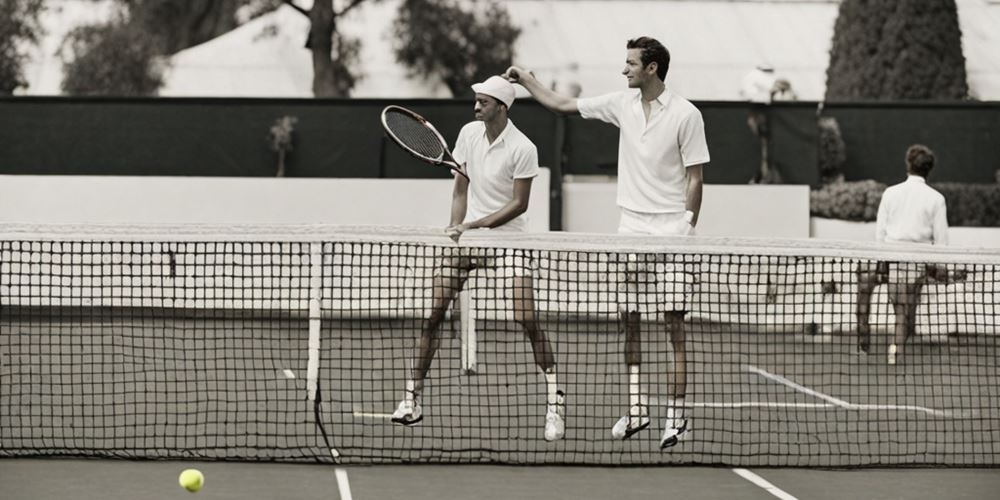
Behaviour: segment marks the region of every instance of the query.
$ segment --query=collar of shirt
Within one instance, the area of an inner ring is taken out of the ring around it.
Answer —
[[[487,149],[490,149],[504,142],[506,137],[513,126],[513,122],[508,118],[505,127],[492,143],[490,143],[487,128],[484,123],[482,135],[487,145]]]
[[[655,98],[650,102],[651,109],[650,114],[651,117],[666,107],[667,101],[669,98],[668,93],[668,89],[664,87],[664,90]],[[641,90],[634,95],[634,105],[639,107],[640,111],[643,101]]]
[[[926,179],[923,177],[917,175],[909,174],[908,175],[907,182],[916,182],[926,184]]]

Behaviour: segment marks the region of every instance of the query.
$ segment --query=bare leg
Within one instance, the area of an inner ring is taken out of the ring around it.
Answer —
[[[666,449],[676,445],[688,430],[688,422],[684,415],[686,388],[686,335],[683,322],[684,313],[674,311],[665,313],[666,322],[674,352],[674,360],[670,395],[667,402],[666,417],[660,442],[661,449]]]
[[[536,317],[532,276],[528,275],[515,277],[513,281],[513,304],[515,321],[522,326],[526,335],[530,341],[536,364],[541,369],[546,389],[546,416],[544,437],[548,441],[554,441],[563,438],[565,433],[565,394],[558,389],[555,367],[554,353],[545,333],[540,327]]]
[[[684,312],[666,312],[667,320],[667,326],[669,330],[671,342],[674,350],[674,359],[671,395],[675,398],[684,398],[686,394],[686,368],[687,364],[686,359],[686,334],[683,321]]]
[[[856,314],[858,345],[860,351],[865,353],[869,352],[870,346],[870,317],[871,297],[877,285],[882,282],[881,275],[877,269],[874,270],[862,263],[856,272],[858,288]]]
[[[467,275],[455,262],[446,262],[441,274],[435,276],[433,281],[431,314],[424,320],[421,331],[421,335],[417,358],[412,371],[413,392],[419,393],[423,390],[424,380],[440,344],[440,340],[437,334],[439,327],[443,320],[447,309],[465,282]]]
[[[627,367],[629,379],[629,403],[632,408],[643,403],[641,396],[639,376],[642,359],[641,342],[641,313],[636,311],[621,313],[625,330],[625,363]]]
[[[513,284],[513,304],[515,320],[523,328],[526,335],[531,342],[535,362],[543,372],[548,372],[555,366],[554,353],[544,331],[540,327],[536,317],[533,293],[533,280],[531,276],[514,277]]]

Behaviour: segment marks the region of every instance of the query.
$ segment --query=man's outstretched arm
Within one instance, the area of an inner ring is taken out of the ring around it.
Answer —
[[[560,94],[544,86],[536,79],[532,73],[522,68],[515,66],[511,66],[503,75],[512,83],[517,83],[523,86],[537,101],[550,110],[558,113],[567,114],[578,114],[577,99]]]

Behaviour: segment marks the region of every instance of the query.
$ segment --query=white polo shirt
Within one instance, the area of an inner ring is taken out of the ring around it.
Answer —
[[[906,181],[889,187],[883,192],[878,211],[876,225],[876,240],[880,242],[907,242],[948,245],[948,229],[946,205],[944,196],[926,184],[926,180],[921,176],[909,175]]]
[[[514,181],[518,179],[533,178],[539,174],[537,147],[508,119],[507,125],[491,145],[487,137],[485,123],[480,121],[475,121],[467,124],[461,129],[452,155],[459,164],[467,163],[467,172],[470,178],[467,209],[465,222],[477,220],[496,212],[508,204],[513,198]],[[527,227],[527,213],[518,216],[497,229],[525,231]]]
[[[651,113],[647,123],[642,107],[640,90],[630,89],[595,97],[578,99],[576,103],[583,118],[600,120],[618,126],[620,130],[617,199],[618,205],[629,210],[646,213],[673,213],[686,211],[687,167],[705,164],[710,160],[701,113],[691,102],[665,89],[658,98],[651,103]]]

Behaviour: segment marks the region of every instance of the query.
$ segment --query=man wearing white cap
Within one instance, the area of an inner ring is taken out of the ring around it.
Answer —
[[[450,225],[445,230],[454,240],[467,230],[486,229],[510,231],[526,231],[526,217],[532,180],[539,172],[537,148],[507,117],[515,98],[514,86],[504,78],[494,76],[471,87],[475,93],[475,120],[461,129],[452,155],[469,177],[455,176]],[[468,278],[469,271],[478,268],[497,268],[503,282],[510,286],[515,319],[523,328],[531,343],[536,363],[542,371],[547,397],[544,437],[550,441],[561,439],[565,431],[565,397],[556,382],[554,354],[545,333],[538,324],[534,308],[532,275],[528,258],[517,250],[510,254],[492,253],[472,249],[470,254],[446,258],[434,278],[431,314],[423,323],[418,356],[403,399],[392,416],[392,421],[402,425],[414,425],[422,420],[421,397],[424,381],[439,343],[437,331],[449,305]]]

